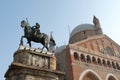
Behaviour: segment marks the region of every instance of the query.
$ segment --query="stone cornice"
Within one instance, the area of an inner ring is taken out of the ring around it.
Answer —
[[[38,67],[28,66],[20,63],[15,63],[14,61],[13,63],[11,64],[11,66],[9,66],[9,68],[6,74],[5,74],[5,77],[7,77],[12,75],[16,75],[16,74],[31,74],[31,75],[36,75],[36,76],[47,76],[47,74],[53,74],[54,75],[58,74],[60,76],[64,75],[65,73],[64,72],[58,71],[57,70],[50,70],[50,69],[38,68]],[[11,72],[12,71],[12,72]],[[14,72],[15,72],[15,73]],[[46,74],[46,75],[45,75]]]

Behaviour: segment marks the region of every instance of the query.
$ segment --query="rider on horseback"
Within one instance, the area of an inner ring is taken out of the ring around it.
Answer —
[[[40,33],[40,27],[39,23],[36,23],[36,25],[32,27],[34,36],[38,36],[36,35]]]
[[[50,44],[50,40],[52,45],[51,49],[52,47],[51,51],[53,51],[54,46],[56,45],[54,40],[52,36],[52,32],[51,35],[51,37],[50,37],[46,34],[45,33],[41,33],[39,29],[40,27],[40,26],[37,22],[36,25],[31,27],[31,25],[30,27],[28,21],[23,20],[22,22],[21,20],[21,27],[24,28],[24,34],[21,38],[20,43],[20,45],[23,45],[23,38],[26,38],[30,47],[31,47],[31,41],[38,43],[41,43],[43,46],[42,51],[44,47],[48,50],[46,51],[49,51],[48,44]]]

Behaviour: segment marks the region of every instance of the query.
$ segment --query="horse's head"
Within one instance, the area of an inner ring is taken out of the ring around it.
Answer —
[[[21,20],[21,27],[23,28],[29,25],[28,24],[24,19],[22,22]]]

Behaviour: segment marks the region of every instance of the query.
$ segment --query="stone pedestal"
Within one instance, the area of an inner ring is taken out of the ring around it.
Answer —
[[[43,52],[39,49],[36,49],[23,46],[19,46],[21,47],[14,53],[14,60],[11,65],[10,65],[8,70],[5,75],[6,79],[7,80],[63,80],[62,77],[64,76],[64,72],[58,71],[56,69],[56,57],[52,54],[54,53],[47,52]]]

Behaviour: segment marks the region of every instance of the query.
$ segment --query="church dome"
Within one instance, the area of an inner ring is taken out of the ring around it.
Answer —
[[[81,24],[77,26],[72,30],[72,31],[70,35],[70,38],[76,34],[83,31],[92,30],[96,30],[96,27],[92,24]]]
[[[70,44],[73,43],[86,39],[93,36],[103,34],[100,24],[99,20],[94,16],[93,20],[93,24],[81,24],[75,27],[70,34],[69,44],[70,42]]]

